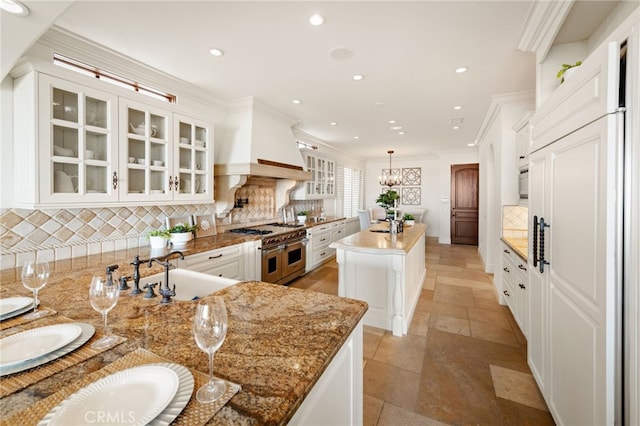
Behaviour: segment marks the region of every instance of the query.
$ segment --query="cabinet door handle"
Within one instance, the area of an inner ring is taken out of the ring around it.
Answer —
[[[319,241],[326,241],[326,238],[323,238]]]
[[[511,252],[509,250],[505,249],[502,251],[507,254],[511,254]]]
[[[177,174],[174,178],[174,183],[175,191],[177,192],[179,188],[179,182]]]
[[[533,218],[533,248],[532,246],[533,254],[533,260],[532,258],[534,268],[538,266],[538,219],[537,215],[534,215]]]
[[[223,254],[222,252],[221,254],[219,254],[215,256],[209,256],[208,259],[210,260],[220,258],[224,255]]]
[[[169,191],[173,190],[172,189],[173,183],[173,177],[171,176],[169,176]]]
[[[519,263],[518,268],[524,271],[527,271],[527,268],[521,264],[520,265]]]
[[[319,255],[323,256],[327,253],[323,252]]]
[[[524,290],[525,288],[526,290],[526,286],[524,284],[520,283],[519,282],[519,287]]]
[[[539,270],[540,268],[540,273],[544,273],[544,264],[549,265],[549,262],[546,261],[544,256],[545,248],[545,227],[549,227],[551,226],[547,223],[545,221],[541,216],[539,226],[539,252],[540,256],[539,261],[540,265]]]
[[[526,157],[522,156],[519,156],[519,159],[523,159]]]
[[[507,290],[504,290],[503,293],[508,297],[510,297],[510,295]]]
[[[503,270],[504,271],[508,273],[510,273],[510,270],[506,267],[504,267]]]
[[[118,185],[118,180],[117,171],[115,171],[113,172],[112,181],[112,186],[114,190],[116,190]]]

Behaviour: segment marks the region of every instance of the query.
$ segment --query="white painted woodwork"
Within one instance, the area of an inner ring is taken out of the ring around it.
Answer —
[[[519,256],[506,243],[502,243],[502,282],[504,287],[503,292],[506,301],[514,317],[524,336],[528,338],[528,314],[529,304],[528,299],[529,295],[528,291],[527,263]]]
[[[370,307],[364,317],[365,324],[392,331],[396,337],[406,334],[418,301],[426,274],[425,263],[425,237],[426,225],[414,225],[421,228],[421,236],[416,238],[413,245],[402,250],[368,247],[360,247],[347,243],[343,244],[339,241],[335,244],[337,260],[339,267],[339,296],[366,301]],[[402,238],[402,234],[394,237],[388,234],[379,234],[381,238]],[[359,233],[370,233],[369,229]]]
[[[194,271],[233,279],[245,280],[245,263],[247,260],[245,257],[245,246],[241,243],[205,252],[203,252],[187,256],[183,259],[178,260],[178,267]]]
[[[530,126],[531,128],[529,121],[532,113],[528,110],[517,123],[513,127],[513,129],[516,133],[516,164],[520,170],[526,169],[528,166],[528,151],[531,137]]]
[[[357,426],[363,424],[363,321],[361,320],[352,332],[322,375],[313,387],[288,424],[293,425],[315,426],[334,425],[352,425]]]
[[[336,163],[332,160],[316,154],[308,149],[300,149],[304,159],[307,171],[311,172],[312,178],[299,184],[291,193],[291,199],[298,200],[305,200],[335,198],[335,193]]]
[[[345,220],[339,220],[314,226],[307,229],[307,236],[308,240],[306,248],[306,259],[305,272],[309,272],[325,262],[334,258],[335,254],[335,249],[328,246],[333,242],[343,238],[345,234]]]
[[[613,424],[615,416],[615,368],[618,361],[616,351],[616,323],[620,308],[616,304],[620,288],[616,270],[618,237],[616,230],[622,214],[616,203],[617,171],[619,167],[617,153],[621,148],[621,139],[616,135],[617,115],[604,115],[616,110],[616,84],[618,45],[602,45],[574,74],[572,81],[561,86],[533,119],[533,149],[530,168],[530,217],[542,217],[551,226],[545,229],[545,257],[549,262],[542,273],[534,267],[530,243],[529,263],[531,296],[530,315],[529,363],[557,424]],[[531,221],[528,229],[534,230]]]

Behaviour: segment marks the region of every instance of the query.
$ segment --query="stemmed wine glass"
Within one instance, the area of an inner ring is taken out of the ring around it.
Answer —
[[[193,327],[193,330],[196,343],[201,350],[208,354],[209,358],[209,382],[204,385],[197,391],[196,396],[197,400],[202,403],[207,403],[212,402],[218,399],[225,393],[226,385],[224,380],[214,379],[213,372],[213,358],[214,354],[221,346],[225,338],[227,331],[227,314],[223,298],[218,296],[200,299],[197,306]]]
[[[104,336],[100,339],[93,343],[91,347],[95,349],[103,349],[110,346],[119,340],[119,337],[114,335],[108,335],[107,330],[107,314],[116,304],[119,297],[119,290],[118,286],[112,282],[107,281],[105,277],[95,276],[92,279],[89,292],[89,298],[93,309],[101,313],[103,318],[104,326]]]
[[[27,319],[36,319],[49,313],[46,309],[38,311],[38,291],[44,287],[47,283],[48,278],[50,274],[50,270],[48,262],[37,262],[34,260],[27,260],[23,265],[21,276],[22,282],[25,287],[33,292],[33,311],[23,317]]]

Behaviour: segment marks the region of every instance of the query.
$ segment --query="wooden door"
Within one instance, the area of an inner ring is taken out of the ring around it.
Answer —
[[[479,164],[475,164],[451,165],[451,244],[459,244],[478,245],[478,214],[479,192]]]

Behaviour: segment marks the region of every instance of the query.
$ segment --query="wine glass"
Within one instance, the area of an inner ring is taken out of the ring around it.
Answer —
[[[37,319],[49,313],[46,309],[38,311],[38,291],[44,287],[47,283],[48,278],[50,274],[50,270],[48,262],[37,262],[34,260],[28,260],[24,262],[21,275],[22,282],[24,286],[32,291],[34,295],[33,299],[33,311],[23,317],[27,319]]]
[[[225,393],[226,385],[224,381],[219,379],[214,379],[213,372],[213,358],[215,351],[219,349],[225,338],[227,331],[227,314],[223,298],[218,296],[199,299],[193,326],[193,330],[196,343],[200,349],[208,354],[209,358],[209,382],[204,385],[197,391],[196,396],[197,400],[202,403],[207,403],[212,402],[218,399]]]
[[[89,298],[93,309],[101,313],[103,318],[104,326],[104,336],[100,339],[93,343],[91,347],[95,349],[103,349],[110,346],[119,340],[118,336],[108,334],[107,323],[107,313],[116,305],[119,295],[119,287],[111,281],[107,281],[105,277],[95,276],[92,279],[89,292]]]

